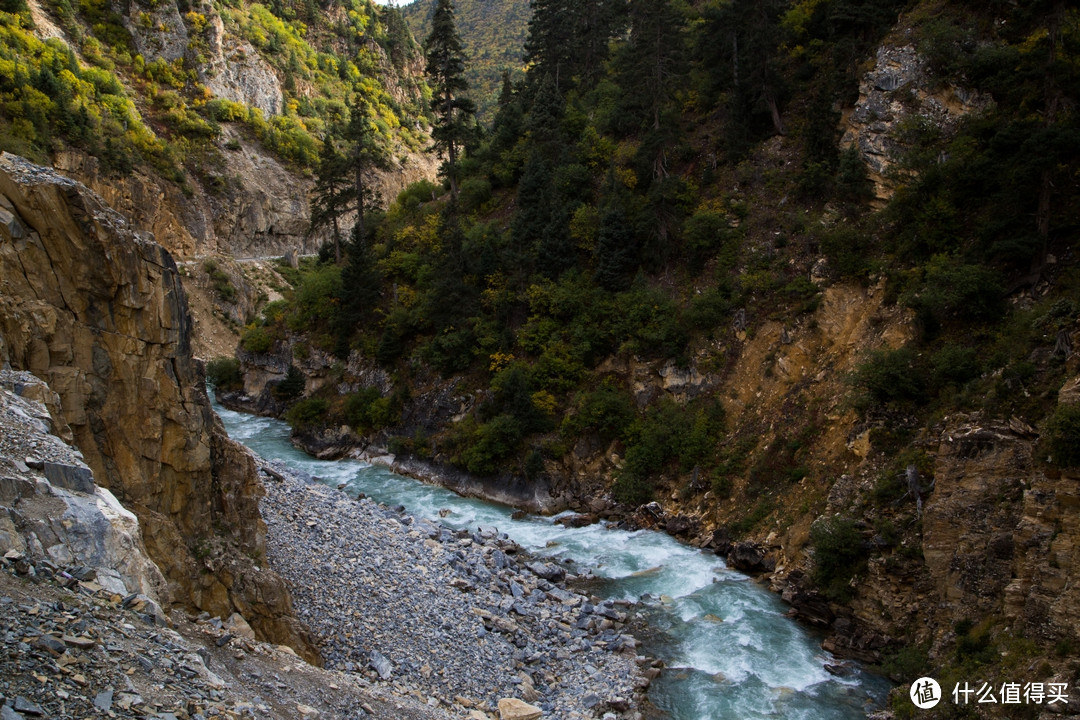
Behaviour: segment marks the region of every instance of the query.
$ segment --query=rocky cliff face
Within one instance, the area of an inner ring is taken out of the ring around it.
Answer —
[[[912,46],[883,45],[877,51],[873,68],[862,77],[859,86],[859,98],[855,105],[844,113],[842,147],[855,146],[865,162],[879,202],[892,197],[895,180],[891,175],[905,150],[905,124],[915,126],[921,124],[932,127],[943,133],[950,133],[963,116],[991,106],[992,99],[936,77],[927,70],[926,62]]]
[[[288,591],[279,578],[261,568],[264,532],[256,503],[262,491],[250,456],[227,437],[206,400],[201,366],[190,355],[190,315],[172,256],[79,183],[5,153],[0,159],[0,326],[12,366],[40,377],[60,398],[60,412],[94,477],[140,518],[145,547],[167,578],[176,601],[225,617],[238,610],[264,638],[292,645],[311,659],[317,659],[302,627],[293,619]]]
[[[928,646],[934,655],[943,654],[954,639],[953,628],[960,622],[992,618],[995,629],[1036,640],[1045,652],[1059,642],[1074,643],[1080,604],[1076,583],[1080,568],[1074,549],[1080,539],[1080,530],[1072,510],[1079,500],[1076,474],[1042,469],[1034,462],[1038,435],[1021,421],[1002,422],[974,415],[948,418],[931,443],[934,453],[933,487],[927,494],[921,518],[922,536],[918,552],[906,561],[885,557],[871,562],[865,577],[861,577],[850,610],[837,608],[843,626],[832,642],[837,649],[874,659],[888,638],[906,637],[909,643]],[[848,510],[840,502],[831,510]]]
[[[157,566],[147,557],[136,516],[121,506],[111,492],[95,484],[92,471],[83,463],[81,453],[70,446],[71,432],[61,412],[60,399],[45,383],[28,372],[5,369],[0,371],[0,475],[0,552],[17,561],[25,558],[42,568],[65,569],[78,580],[93,581],[108,593],[124,597],[138,593],[149,599],[158,617],[162,616],[157,602],[168,598],[166,583]],[[0,366],[7,361],[0,347]]]
[[[222,143],[238,149],[225,150],[228,167],[211,171],[209,176],[220,188],[210,189],[194,182],[191,196],[185,195],[178,186],[157,176],[138,169],[120,179],[103,171],[98,160],[79,152],[60,152],[53,162],[58,171],[87,185],[132,222],[136,229],[153,233],[156,240],[178,259],[219,253],[241,258],[278,257],[287,253],[313,254],[328,236],[324,233],[309,234],[310,207],[308,200],[314,181],[286,166],[235,128],[224,127]],[[384,198],[390,199],[411,182],[434,177],[438,160],[428,155],[408,156],[408,162],[375,178]]]

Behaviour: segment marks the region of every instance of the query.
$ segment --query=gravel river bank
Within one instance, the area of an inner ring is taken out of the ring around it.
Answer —
[[[302,477],[280,462],[264,465],[267,494],[261,507],[268,527],[268,563],[289,582],[298,615],[316,635],[328,668],[364,674],[374,683],[396,684],[418,692],[429,704],[494,712],[500,697],[518,697],[559,718],[594,717],[610,712],[615,716],[638,717],[636,693],[646,685],[636,652],[637,642],[626,630],[629,603],[587,597],[565,588],[566,569],[555,563],[525,556],[518,545],[494,529],[453,530],[365,499],[355,500],[340,491]]]

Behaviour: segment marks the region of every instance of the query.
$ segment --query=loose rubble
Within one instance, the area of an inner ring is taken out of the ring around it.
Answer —
[[[637,640],[627,631],[628,608],[623,604],[586,597],[559,584],[567,575],[561,566],[530,556],[495,528],[455,531],[364,498],[356,501],[337,490],[299,476],[280,463],[263,464],[267,494],[261,507],[268,527],[268,562],[290,584],[296,613],[316,635],[328,667],[362,675],[375,685],[410,690],[433,706],[465,708],[497,716],[505,706],[525,713],[509,717],[532,717],[535,710],[554,718],[639,717],[637,696],[649,684],[639,667],[649,662],[636,655]]]
[[[164,580],[141,546],[139,522],[108,490],[97,486],[80,453],[69,444],[71,432],[55,411],[60,399],[41,381],[31,374],[0,367],[0,719],[113,717],[176,720],[253,717],[309,720],[371,717],[398,720],[443,720],[453,716],[392,688],[373,688],[367,678],[311,667],[290,649],[259,643],[246,620],[236,614],[224,620],[205,613],[189,619],[182,611],[168,615]]]
[[[11,550],[0,563],[0,720],[103,717],[166,720],[203,720],[247,717],[315,720],[333,718],[383,718],[387,720],[444,720],[452,716],[390,689],[370,688],[363,678],[313,668],[287,648],[258,643],[227,632],[221,618],[189,617],[177,612],[170,621],[144,596],[120,597],[72,576],[72,569],[53,569],[46,560],[31,564],[26,557]]]

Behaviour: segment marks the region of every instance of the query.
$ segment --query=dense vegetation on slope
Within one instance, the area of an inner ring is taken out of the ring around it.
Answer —
[[[994,6],[852,0],[684,5],[673,1],[564,3],[536,1],[527,49],[531,64],[527,78],[502,95],[491,131],[468,148],[456,203],[428,184],[414,187],[396,199],[345,265],[321,264],[309,271],[291,305],[273,308],[247,342],[309,327],[313,342],[343,355],[354,348],[393,372],[405,386],[431,369],[486,391],[478,410],[446,431],[440,447],[470,472],[534,474],[584,432],[622,443],[625,461],[615,486],[617,497],[634,504],[649,498],[660,476],[692,495],[711,488],[723,497],[733,474],[747,473],[757,497],[805,476],[800,457],[815,428],[791,428],[785,450],[770,451],[752,468],[737,467],[748,440],[725,432],[721,399],[702,396],[678,411],[661,401],[643,408],[601,366],[610,357],[670,358],[682,367],[733,325],[748,332],[769,316],[793,318],[816,307],[819,287],[807,279],[809,264],[823,252],[835,277],[884,278],[893,301],[916,312],[921,334],[912,346],[870,355],[854,380],[861,409],[902,419],[976,408],[1038,420],[1050,412],[1063,373],[1057,332],[1074,322],[1080,307],[1080,288],[1056,275],[1051,259],[1069,257],[1076,222],[1078,135],[1074,107],[1079,94],[1077,15],[1057,3]],[[859,67],[900,15],[936,72],[994,98],[991,106],[947,133],[929,121],[903,127],[904,161],[892,179],[898,190],[883,210],[871,211],[872,192],[859,153],[840,150],[837,107],[854,101]],[[1056,279],[1054,294],[1031,306],[1009,307],[1010,291]],[[918,422],[906,419],[893,431],[877,435],[887,452],[897,452]],[[348,292],[358,276],[379,281],[380,294]],[[786,155],[777,163],[767,141],[779,136]],[[1075,437],[1075,427],[1060,418],[1051,426]],[[722,372],[723,356],[708,361]]]
[[[164,22],[158,25],[157,12],[167,17],[172,5],[133,5],[127,18],[103,0],[85,0],[74,6],[66,0],[43,5],[73,46],[57,38],[38,40],[27,4],[20,0],[11,0],[0,10],[0,147],[44,162],[62,147],[75,147],[100,158],[108,170],[124,173],[136,165],[149,165],[171,180],[186,184],[184,168],[200,173],[225,163],[220,144],[222,123],[240,123],[270,150],[307,172],[317,165],[323,141],[348,145],[341,137],[351,115],[363,115],[388,153],[416,152],[425,145],[425,87],[415,74],[419,52],[399,13],[364,0],[340,2],[179,3],[175,14],[182,27],[170,30],[187,42],[171,60],[162,46],[169,42]],[[207,87],[215,42],[230,48],[246,41],[273,68],[270,82],[283,88],[283,103],[276,114],[214,95]],[[142,43],[160,54],[151,57],[138,53],[135,30],[152,38]]]
[[[466,76],[471,89],[471,96],[477,104],[479,117],[487,125],[493,118],[504,73],[509,72],[516,80],[522,75],[523,61],[522,56],[530,13],[528,0],[460,0],[455,3],[456,25],[464,44],[469,60]],[[432,0],[415,0],[399,8],[415,38],[421,39],[430,35],[432,13],[436,3]]]

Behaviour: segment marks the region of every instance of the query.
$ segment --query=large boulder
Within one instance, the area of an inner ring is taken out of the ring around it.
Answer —
[[[543,713],[540,709],[515,698],[503,698],[498,701],[498,707],[500,715],[500,720],[538,720],[542,717]]]

